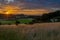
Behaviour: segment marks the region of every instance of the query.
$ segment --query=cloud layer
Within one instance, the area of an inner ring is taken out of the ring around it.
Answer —
[[[40,13],[40,14],[46,12],[56,11],[56,8],[57,10],[60,10],[60,0],[14,0],[14,2],[11,2],[8,5],[5,0],[0,0],[0,4],[2,4],[2,7],[5,7],[7,5],[15,6],[19,8],[21,13],[29,13],[30,15],[31,13],[38,13],[38,14]],[[44,10],[44,11],[41,11],[41,10]],[[24,10],[24,12],[22,12]],[[32,10],[34,11],[32,12]],[[29,12],[29,11],[31,11]],[[1,9],[1,8],[0,8]],[[26,10],[26,11],[25,11]],[[36,11],[36,12],[35,12]],[[39,11],[39,12],[38,12]]]
[[[16,4],[21,6],[22,5],[25,7],[23,8],[32,9],[36,9],[34,8],[38,9],[43,7],[44,8],[50,8],[55,7],[56,8],[60,7],[60,0],[14,0],[14,3],[12,4]],[[0,0],[1,3],[6,3],[5,0]]]

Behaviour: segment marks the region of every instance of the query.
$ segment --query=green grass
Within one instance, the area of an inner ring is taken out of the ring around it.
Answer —
[[[16,21],[5,20],[1,20],[0,22],[3,24],[14,24],[15,22]]]
[[[17,20],[21,23],[29,23],[33,21],[29,19],[19,19],[21,20]]]
[[[16,20],[4,20],[0,20],[1,24],[15,24],[16,22]],[[27,24],[33,21],[30,19],[18,19],[20,20],[17,20],[18,21],[22,24],[28,23]]]

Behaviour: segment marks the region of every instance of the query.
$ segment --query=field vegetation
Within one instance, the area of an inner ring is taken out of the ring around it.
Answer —
[[[19,22],[18,24],[28,24],[34,21],[31,19],[19,19],[17,20],[0,20],[0,24],[16,24],[14,23]]]
[[[34,24],[32,25],[20,24],[16,26],[15,24],[11,25],[0,25],[0,40],[60,40],[60,23],[59,22],[57,23],[48,23]]]

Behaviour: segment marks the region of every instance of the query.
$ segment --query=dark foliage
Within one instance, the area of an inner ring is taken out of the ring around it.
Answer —
[[[60,11],[58,10],[59,11],[48,13],[49,14],[44,14],[41,16],[41,20],[44,22],[49,22],[49,20],[55,17],[60,16]]]
[[[20,23],[17,19],[16,21],[16,25],[20,24]]]
[[[0,26],[2,24],[0,21]]]

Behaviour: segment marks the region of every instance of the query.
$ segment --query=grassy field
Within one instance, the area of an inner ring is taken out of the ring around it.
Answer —
[[[17,20],[21,23],[27,23],[27,24],[33,21],[30,19],[19,19],[21,20]]]
[[[0,23],[3,24],[15,24],[15,21],[5,20],[0,20]]]
[[[3,24],[15,24],[16,23],[16,20],[5,20],[0,20],[0,23]],[[27,24],[33,21],[31,20],[33,19],[21,19],[17,20],[18,21],[22,24],[26,24],[25,23]]]
[[[15,24],[11,25],[0,25],[0,40],[60,40],[60,23],[59,22],[57,23],[42,23],[40,24],[36,23],[38,24],[28,25],[24,24],[20,24],[16,26]]]

